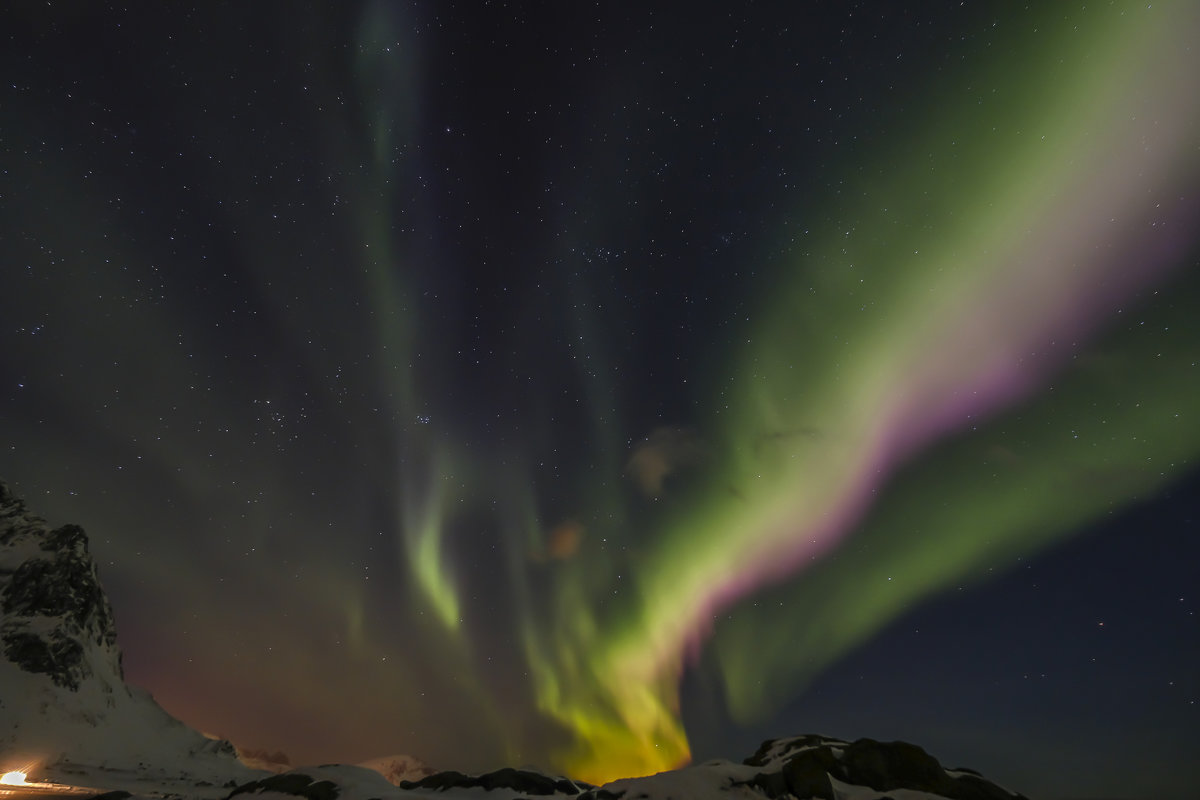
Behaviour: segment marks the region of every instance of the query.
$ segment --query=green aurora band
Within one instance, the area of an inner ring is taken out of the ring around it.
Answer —
[[[1034,30],[1000,32],[986,59],[927,90],[921,124],[886,153],[848,156],[844,190],[799,214],[810,219],[794,263],[752,319],[747,340],[732,350],[698,431],[712,457],[701,473],[658,504],[648,534],[634,537],[631,500],[610,482],[582,489],[583,499],[612,529],[589,530],[578,555],[536,569],[528,557],[544,538],[531,487],[497,493],[520,632],[538,710],[566,728],[572,740],[555,766],[594,782],[672,767],[690,755],[679,709],[679,683],[689,655],[710,646],[723,671],[726,700],[737,719],[754,720],[921,600],[1048,546],[1116,508],[1146,497],[1188,470],[1200,444],[1200,419],[1186,399],[1200,396],[1197,347],[1167,295],[1151,291],[1170,277],[1194,292],[1195,276],[1174,274],[1194,260],[1199,106],[1192,85],[1200,60],[1191,42],[1200,14],[1193,3],[1048,9]],[[481,509],[492,499],[481,468],[413,424],[396,434],[406,458],[397,516],[415,585],[465,664],[470,660],[446,537],[446,518],[469,497]],[[412,420],[421,407],[409,367],[411,331],[380,329],[381,358],[399,419]],[[377,231],[372,241],[380,321],[407,307],[403,288],[387,277],[387,235]],[[629,435],[598,423],[604,453]],[[637,545],[637,558],[621,558],[603,544],[610,539]]]

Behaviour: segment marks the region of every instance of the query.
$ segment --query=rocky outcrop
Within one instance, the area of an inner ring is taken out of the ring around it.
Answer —
[[[83,529],[76,525],[50,526],[0,482],[0,752],[10,759],[38,761],[46,774],[85,767],[124,771],[131,774],[170,774],[194,787],[198,780],[213,784],[256,774],[236,761],[233,748],[227,741],[206,737],[167,714],[146,691],[125,684],[112,609],[104,591]]]
[[[1008,791],[988,781],[971,769],[945,770],[934,757],[918,746],[903,742],[882,742],[864,738],[851,743],[819,736],[807,735],[785,739],[768,740],[743,764],[765,768],[752,778],[738,784],[752,786],[771,798],[791,796],[832,800],[837,796],[834,781],[869,788],[881,793],[900,790],[918,791],[950,800],[1025,800],[1022,796]]]
[[[266,792],[278,793],[313,800],[335,800],[342,792],[335,783],[329,780],[319,780],[307,774],[296,772],[289,772],[240,785],[229,794],[228,798],[240,795],[251,795]]]
[[[112,611],[100,584],[95,564],[89,552],[86,534],[77,524],[51,529],[42,518],[28,511],[23,501],[15,497],[6,485],[0,483],[0,611],[4,616],[0,628],[0,654],[26,672],[45,674],[58,686],[75,691],[92,673],[98,659],[119,679],[122,675]]]
[[[254,796],[266,793],[271,796],[290,796],[307,800],[389,800],[405,795],[403,791],[388,783],[384,777],[374,770],[358,766],[334,764],[300,769],[244,783],[225,796],[225,800],[231,800],[236,797],[251,800]]]
[[[505,768],[475,776],[452,771],[436,773],[418,781],[403,781],[398,785],[403,789],[423,789],[444,790],[456,788],[478,788],[486,790],[503,789],[526,795],[541,796],[560,794],[574,797],[584,790],[592,788],[589,784],[577,783],[569,779],[552,777],[534,771],[510,768]]]
[[[936,759],[914,744],[863,739],[852,742],[822,736],[808,735],[766,741],[753,756],[740,763],[716,760],[646,777],[617,780],[598,787],[526,769],[503,769],[479,775],[443,771],[416,781],[402,781],[391,795],[362,782],[360,774],[347,767],[306,768],[279,777],[242,785],[229,797],[277,792],[313,800],[369,800],[373,798],[415,798],[462,797],[478,792],[506,800],[538,800],[557,797],[578,800],[720,800],[759,798],[774,800],[832,800],[846,796],[917,800],[1025,800],[984,778],[972,770],[943,768]]]

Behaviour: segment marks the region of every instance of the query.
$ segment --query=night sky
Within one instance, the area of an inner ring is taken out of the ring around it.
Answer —
[[[19,0],[0,14],[0,476],[52,523],[85,525],[115,610],[127,676],[191,726],[304,762],[354,761],[401,752],[466,772],[527,763],[596,781],[669,768],[688,758],[746,757],[763,738],[807,732],[911,741],[1034,797],[1187,797],[1199,783],[1200,395],[1200,11],[1194,3],[799,3],[245,2],[113,4]]]

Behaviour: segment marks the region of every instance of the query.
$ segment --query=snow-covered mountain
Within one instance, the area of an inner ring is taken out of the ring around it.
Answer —
[[[191,783],[235,783],[261,774],[240,765],[229,742],[207,738],[170,716],[147,693],[124,682],[112,611],[99,580],[83,529],[73,524],[52,529],[0,482],[0,716],[0,772],[32,765],[36,775],[65,777],[86,768],[99,768],[113,775],[154,774]]]
[[[72,524],[52,529],[0,484],[0,772],[33,766],[34,775],[56,781],[158,797],[259,800],[393,800],[397,798],[457,799],[495,797],[507,800],[560,797],[582,800],[901,800],[1024,800],[967,769],[946,769],[917,745],[861,739],[853,742],[812,735],[770,740],[744,762],[713,761],[647,777],[618,780],[600,787],[525,769],[504,769],[481,775],[437,771],[408,756],[383,757],[359,766],[331,765],[290,770],[283,753],[249,752],[244,757],[271,772],[253,770],[240,762],[231,743],[207,738],[170,716],[145,692],[124,683],[111,608],[103,590],[82,529]]]

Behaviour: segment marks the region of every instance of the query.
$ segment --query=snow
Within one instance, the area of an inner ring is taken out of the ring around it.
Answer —
[[[28,772],[30,779],[106,790],[123,789],[139,795],[160,796],[166,793],[198,798],[223,797],[233,786],[264,775],[238,763],[228,743],[209,739],[170,716],[145,691],[126,685],[121,674],[119,650],[111,643],[107,600],[79,621],[74,614],[6,614],[3,620],[6,633],[34,634],[45,641],[55,634],[69,638],[81,646],[83,670],[73,673],[80,679],[77,689],[56,685],[50,675],[26,671],[3,656],[0,662],[0,773],[18,769]],[[26,510],[19,502],[7,499],[0,509],[0,527],[4,534],[0,555],[0,587],[5,587],[22,564],[35,560],[51,562],[64,558],[89,560],[84,535],[56,536],[42,518]],[[63,584],[64,593],[76,588]]]
[[[5,688],[0,704],[0,771],[30,764],[30,779],[109,790],[123,789],[139,796],[161,796],[166,793],[198,798],[224,797],[232,786],[267,774],[246,768],[223,748],[224,743],[203,736],[167,714],[145,691],[126,685],[110,666],[107,650],[91,643],[87,658],[94,672],[74,691],[55,685],[46,675],[28,673],[0,658],[0,684]]]
[[[625,791],[625,797],[645,797],[655,800],[681,799],[696,800],[735,800],[739,798],[762,800],[763,795],[751,787],[733,785],[751,779],[764,769],[721,760],[716,760],[646,777],[623,779],[605,784],[602,788],[612,792]]]
[[[892,798],[892,800],[945,800],[942,796],[920,791],[905,789],[894,789],[886,791],[879,791],[866,787],[844,783],[830,777],[831,785],[834,791],[835,800],[881,800],[885,798]]]
[[[839,739],[826,737],[800,736],[778,738],[771,743],[764,758],[765,766],[760,770],[771,771],[780,769],[785,761],[799,752],[821,746],[830,746],[834,755],[840,758],[844,750],[849,743]],[[796,744],[801,741],[810,742],[802,745]]]
[[[391,784],[378,772],[367,767],[348,765],[327,765],[318,767],[307,767],[295,770],[295,772],[311,777],[314,782],[329,781],[339,788],[338,800],[366,800],[398,797],[406,793]],[[297,795],[268,791],[241,796],[247,798],[275,798],[275,800],[297,800]]]

